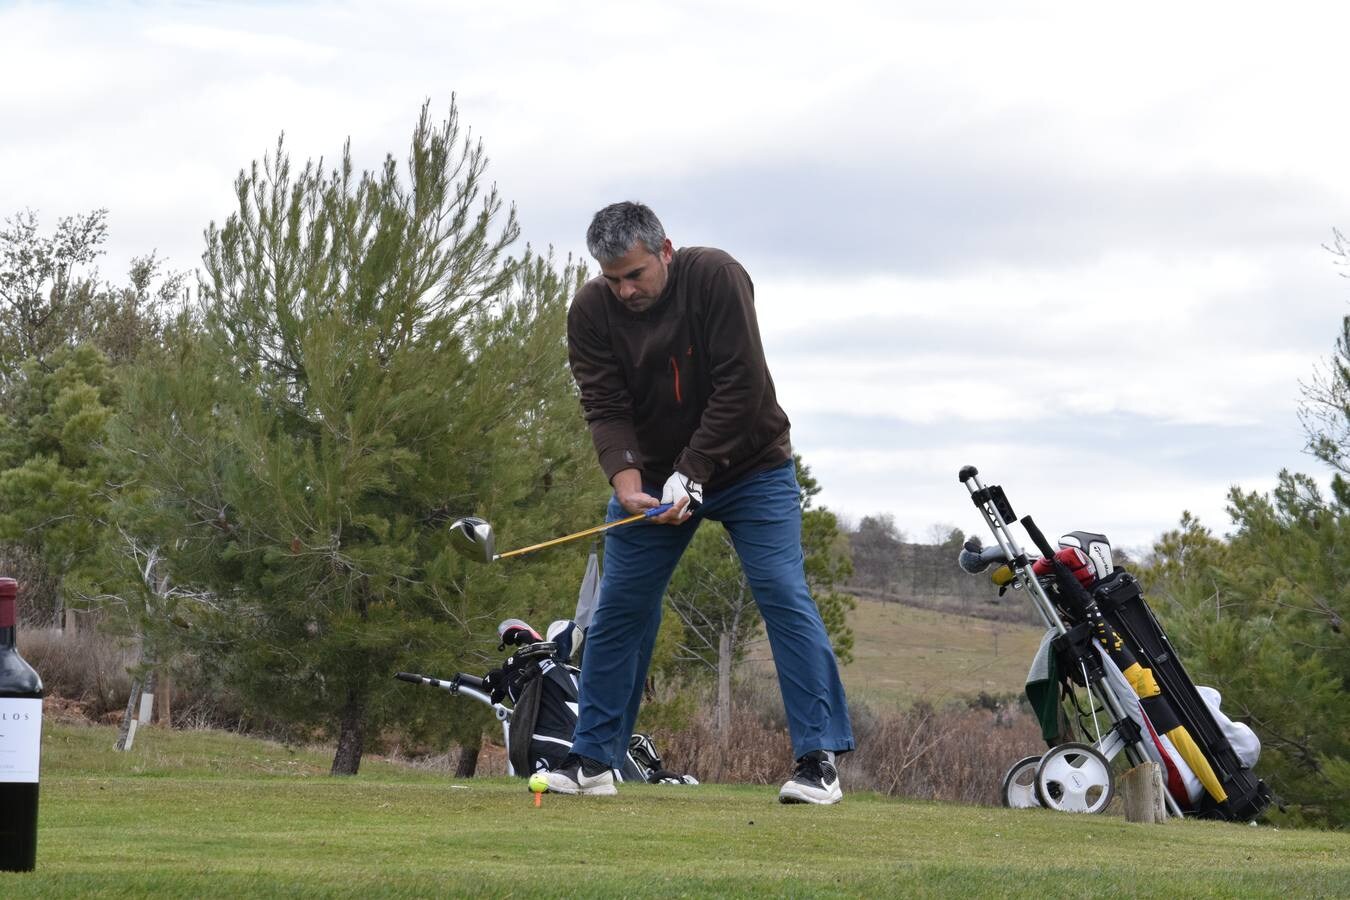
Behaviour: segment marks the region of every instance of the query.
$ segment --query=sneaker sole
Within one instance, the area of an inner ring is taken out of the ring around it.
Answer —
[[[815,798],[802,793],[785,790],[780,791],[779,800],[781,804],[833,805],[839,803],[843,798],[842,793],[828,795],[823,798]]]
[[[550,785],[547,793],[553,793],[577,796],[617,796],[617,789],[612,785],[603,785],[589,788],[571,787],[557,787]]]

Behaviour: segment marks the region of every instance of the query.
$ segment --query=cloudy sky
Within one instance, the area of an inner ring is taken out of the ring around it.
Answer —
[[[283,129],[293,157],[336,157],[349,136],[360,165],[403,151],[422,102],[444,112],[452,98],[492,159],[490,174],[518,211],[525,241],[581,255],[589,214],[614,199],[641,199],[656,208],[677,245],[719,245],[743,261],[755,281],[761,328],[796,446],[823,485],[823,503],[853,519],[888,512],[911,538],[926,539],[938,523],[983,531],[955,472],[973,463],[1048,531],[1103,530],[1121,547],[1144,548],[1188,509],[1221,534],[1227,488],[1267,489],[1282,466],[1319,474],[1296,418],[1301,386],[1330,353],[1350,291],[1326,245],[1335,226],[1350,229],[1350,118],[1344,114],[1348,4],[1145,3],[1129,5],[841,0],[822,5],[751,0],[573,3],[396,2],[368,3],[0,3],[0,217],[33,208],[45,222],[102,206],[111,211],[105,275],[119,277],[129,257],[154,249],[176,269],[198,266],[204,226],[229,214],[235,173],[270,149]]]

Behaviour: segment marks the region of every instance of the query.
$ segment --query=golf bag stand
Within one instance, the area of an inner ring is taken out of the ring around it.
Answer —
[[[1017,518],[1000,485],[983,486],[973,465],[960,469],[959,477],[997,542],[1013,579],[1011,587],[1025,591],[1046,627],[1054,631],[1057,644],[1079,675],[1093,705],[1091,743],[1067,742],[1053,746],[1043,756],[1022,758],[1008,771],[1002,787],[1005,805],[1023,807],[1043,806],[1064,811],[1098,813],[1106,809],[1115,793],[1110,761],[1123,752],[1133,766],[1150,759],[1138,727],[1106,684],[1107,663],[1094,647],[1088,622],[1067,625],[1032,567],[1032,560],[1015,539],[1010,526]],[[1020,522],[1045,559],[1054,559],[1055,553],[1029,515]],[[1182,813],[1173,796],[1164,792],[1168,814],[1180,817]],[[1099,708],[1109,721],[1104,729],[1096,716]]]
[[[456,673],[452,679],[444,680],[429,676],[414,673],[398,672],[394,678],[410,683],[428,686],[444,690],[453,695],[464,696],[489,706],[502,727],[504,747],[510,745],[510,724],[512,709],[492,700],[481,678],[463,673]],[[517,774],[512,766],[508,755],[507,764],[507,774],[513,776]]]

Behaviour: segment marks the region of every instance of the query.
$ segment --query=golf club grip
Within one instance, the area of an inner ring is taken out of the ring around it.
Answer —
[[[417,674],[405,672],[397,672],[394,677],[399,680],[404,681],[409,683],[420,684],[424,682],[424,676]]]
[[[649,518],[655,517],[663,514],[668,511],[674,506],[671,502],[666,504],[663,504],[645,511],[644,515]]]
[[[1047,559],[1052,558],[1055,552],[1048,542],[1043,534],[1029,515],[1022,518],[1021,522],[1034,544]]]

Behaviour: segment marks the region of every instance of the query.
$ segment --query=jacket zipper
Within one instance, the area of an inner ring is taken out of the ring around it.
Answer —
[[[680,380],[680,375],[678,363],[674,355],[669,357],[670,365],[674,375],[674,394],[677,405],[682,405],[682,394]]]

